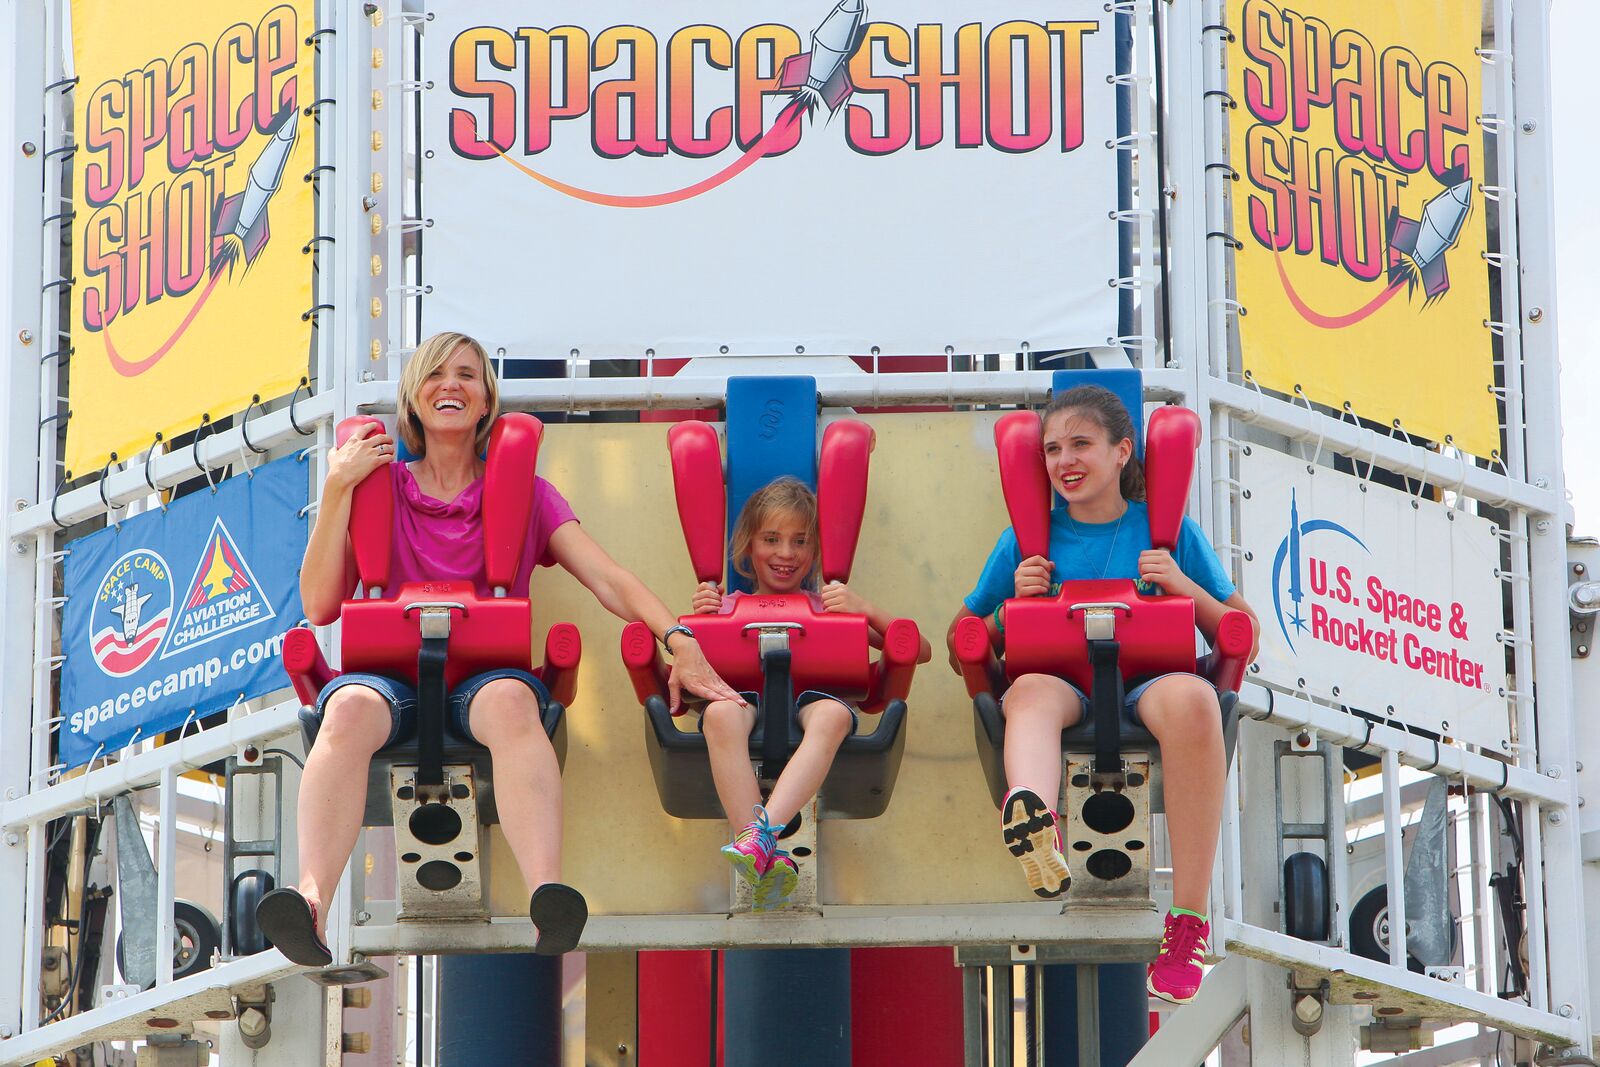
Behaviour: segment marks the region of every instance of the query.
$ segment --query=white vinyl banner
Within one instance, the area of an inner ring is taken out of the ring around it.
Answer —
[[[598,0],[556,7],[497,0],[435,0],[425,36],[424,150],[425,278],[431,288],[422,329],[460,329],[513,356],[582,356],[973,353],[1103,346],[1117,332],[1117,192],[1115,20],[1103,0],[804,0]]]
[[[1263,681],[1497,750],[1509,740],[1504,645],[1497,639],[1503,625],[1498,539],[1490,521],[1323,467],[1308,468],[1307,462],[1252,444],[1240,458],[1240,478],[1249,495],[1241,504],[1245,556],[1243,592],[1260,616],[1263,630],[1259,660]]]

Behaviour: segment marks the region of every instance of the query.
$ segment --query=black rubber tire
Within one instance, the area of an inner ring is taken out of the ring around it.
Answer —
[[[1388,922],[1388,897],[1386,885],[1380,885],[1363,896],[1352,909],[1349,930],[1349,947],[1354,954],[1380,962],[1389,963],[1387,926]],[[1419,961],[1408,954],[1407,960],[1408,970],[1422,974],[1423,968]]]
[[[1327,865],[1321,856],[1310,852],[1299,852],[1288,857],[1283,865],[1285,930],[1290,936],[1313,942],[1327,942],[1329,935],[1330,890]]]
[[[238,873],[232,881],[227,919],[230,929],[231,950],[235,956],[254,955],[273,946],[261,931],[256,921],[256,909],[262,897],[276,887],[272,873],[259,869],[251,869]]]
[[[209,969],[221,943],[221,928],[215,917],[201,905],[181,899],[174,902],[174,930],[175,936],[173,974],[174,980]],[[119,974],[125,974],[123,936],[119,932],[116,947],[116,960]]]

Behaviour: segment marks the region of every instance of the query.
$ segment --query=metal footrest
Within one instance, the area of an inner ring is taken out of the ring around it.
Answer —
[[[395,839],[400,920],[486,919],[488,914],[484,894],[486,880],[483,859],[485,828],[479,818],[477,786],[470,764],[450,764],[443,767],[443,786],[426,789],[417,787],[415,766],[391,766],[389,791]]]
[[[1124,751],[1122,775],[1098,775],[1093,772],[1093,753],[1068,753],[1062,814],[1067,830],[1067,861],[1073,884],[1068,894],[1072,906],[1102,901],[1123,904],[1150,898],[1152,854],[1150,788],[1151,759],[1147,751]]]

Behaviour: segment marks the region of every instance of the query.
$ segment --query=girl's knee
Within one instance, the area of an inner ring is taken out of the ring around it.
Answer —
[[[473,736],[491,747],[497,743],[525,741],[534,736],[543,737],[543,731],[539,721],[538,702],[531,689],[522,681],[510,678],[498,678],[488,682],[474,695],[467,711]]]
[[[802,709],[801,720],[804,731],[810,734],[818,734],[838,743],[850,734],[854,720],[850,709],[839,700],[815,700]]]
[[[1173,675],[1155,681],[1140,699],[1138,710],[1141,720],[1156,734],[1177,730],[1187,737],[1207,737],[1221,734],[1221,717],[1219,700],[1214,686],[1195,675]]]
[[[753,720],[748,711],[734,701],[718,700],[708,703],[702,714],[701,731],[709,740],[748,738]]]
[[[1050,675],[1028,674],[1017,679],[1007,690],[1001,706],[1003,716],[1009,721],[1022,717],[1048,716],[1064,720],[1068,723],[1075,721],[1080,710],[1081,700],[1065,681]]]

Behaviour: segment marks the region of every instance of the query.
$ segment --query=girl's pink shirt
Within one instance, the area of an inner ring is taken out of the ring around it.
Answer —
[[[392,585],[432,580],[472,580],[479,597],[488,598],[494,594],[486,579],[482,530],[483,478],[476,479],[448,504],[423,493],[406,463],[397,462],[390,464],[396,500],[390,578]],[[556,562],[549,554],[549,539],[560,525],[578,520],[569,504],[547,480],[536,476],[532,510],[517,574],[508,592],[511,596],[527,597],[535,565],[551,566]]]
[[[740,590],[734,590],[723,596],[718,614],[730,614],[734,610],[734,606],[739,598],[750,595],[756,595]],[[826,609],[819,594],[813,591],[807,590],[805,592],[813,611],[819,614],[825,613]]]

